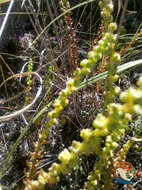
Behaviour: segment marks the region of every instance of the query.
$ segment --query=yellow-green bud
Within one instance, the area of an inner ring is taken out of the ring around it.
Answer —
[[[81,76],[81,68],[77,68],[75,72],[75,75],[80,76]]]
[[[92,71],[88,68],[87,67],[83,67],[81,70],[81,72],[83,75],[88,74]]]
[[[74,79],[70,78],[69,80],[68,78],[67,84],[69,87],[73,87],[75,82]]]
[[[107,136],[109,133],[108,129],[106,128],[102,129],[95,129],[93,133],[93,135],[97,137],[102,136]]]
[[[81,61],[80,65],[83,67],[87,67],[88,61],[89,60],[85,59]],[[90,53],[89,51],[88,55]]]
[[[87,140],[89,137],[90,139],[90,137],[92,134],[92,130],[90,129],[83,129],[82,131],[81,129],[80,136],[81,136],[83,140]]]
[[[51,119],[51,123],[55,125],[59,124],[58,123],[57,119],[55,118],[53,119]]]
[[[64,163],[67,163],[71,158],[71,153],[67,150],[69,149],[65,149],[60,153],[59,154],[58,159]]]
[[[127,121],[132,121],[132,116],[128,113],[125,114],[125,119],[129,120]]]
[[[111,145],[112,147],[112,148],[116,149],[119,145],[118,143],[114,142],[113,141]]]
[[[55,113],[54,109],[52,112],[51,110],[48,114],[49,117],[52,118],[54,117]]]
[[[93,126],[96,128],[101,128],[106,126],[107,124],[108,119],[103,115],[102,114],[98,114],[97,118],[93,121]]]
[[[95,56],[96,53],[100,53],[101,51],[101,50],[100,46],[99,46],[95,46],[93,49],[94,53]],[[100,40],[101,42],[103,45],[103,40],[102,42],[100,39],[99,44],[100,45]]]
[[[112,142],[112,138],[110,135],[108,137],[107,135],[106,142]]]
[[[61,101],[58,99],[56,99],[53,105],[55,107],[57,107],[61,105]]]
[[[117,29],[117,24],[115,23],[110,23],[108,26],[108,31],[112,33]]]
[[[134,105],[134,109],[133,107],[134,112],[140,115],[142,115],[142,106],[138,105]]]
[[[114,88],[114,91],[115,95],[119,94],[120,92],[120,88],[118,86]]]
[[[119,54],[115,52],[112,56],[111,59],[114,63],[117,63],[121,61],[121,58]]]
[[[88,54],[88,59],[94,59],[95,55],[94,51],[90,51]]]
[[[109,3],[106,7],[106,8],[111,14],[113,11],[113,4],[111,3]]]

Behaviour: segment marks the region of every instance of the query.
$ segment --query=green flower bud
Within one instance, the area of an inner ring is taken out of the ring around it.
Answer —
[[[62,103],[62,104],[64,107],[68,105],[69,104],[69,100],[67,99],[65,99]]]
[[[104,6],[102,1],[99,1],[99,5],[102,10],[103,7]]]
[[[102,53],[97,53],[95,56],[95,58],[99,61],[102,57]]]
[[[134,112],[140,115],[142,115],[142,106],[138,105],[134,105],[134,109],[133,107]]]
[[[72,158],[70,151],[69,153],[68,149],[64,149],[60,154],[59,152],[58,158],[61,162],[66,163],[67,163],[71,160],[71,156]]]
[[[119,76],[117,75],[113,75],[113,81],[116,82],[118,80]]]
[[[113,11],[113,4],[111,3],[109,3],[106,7],[106,8],[111,14]]]
[[[117,24],[115,23],[110,23],[108,26],[108,31],[112,33],[117,29]]]
[[[87,67],[83,67],[81,70],[81,72],[83,75],[88,74],[92,71],[88,68]]]
[[[120,95],[120,100],[123,102],[127,102],[128,98],[127,100],[128,96],[128,92],[126,90],[124,93],[123,91]]]
[[[104,9],[103,10],[102,12],[101,10],[101,15],[104,19],[105,20],[107,21],[107,20],[110,16],[110,12],[108,10]],[[109,22],[110,21],[108,21],[108,22]]]
[[[113,141],[111,145],[113,149],[115,149],[120,145],[118,143],[114,142]]]
[[[80,65],[83,67],[87,67],[88,63],[88,59],[85,59],[81,61]],[[88,54],[89,56],[90,51]]]
[[[119,135],[122,136],[123,136],[125,129],[119,129],[118,132]]]
[[[73,142],[72,140],[72,146],[70,147],[69,148],[71,152],[77,154],[78,155],[83,149],[83,144],[79,142],[74,140]]]
[[[88,54],[88,59],[94,59],[95,55],[94,51],[90,51]]]
[[[114,88],[114,94],[116,95],[120,93],[120,88],[118,86]]]
[[[142,91],[138,89],[136,91],[135,89],[135,94],[133,94],[136,104],[137,103],[141,102],[142,98]],[[142,105],[142,104],[141,103],[141,105]]]
[[[107,14],[107,16],[102,17],[104,18],[104,22],[106,25],[112,22],[113,22],[113,16],[112,18],[111,14]]]
[[[120,141],[121,137],[118,133],[119,132],[113,132],[113,136],[112,139],[117,142]]]
[[[69,92],[67,88],[65,89],[63,89],[59,94],[59,96],[65,99],[66,99],[66,98],[69,94]]]
[[[56,99],[53,104],[54,107],[57,107],[61,105],[61,101],[58,99]]]
[[[96,137],[103,136],[107,136],[109,133],[108,129],[106,128],[102,129],[95,129],[93,133],[94,136]]]
[[[112,56],[111,59],[114,63],[119,63],[121,60],[121,58],[119,54],[115,52]]]
[[[116,39],[116,35],[113,34],[109,32],[107,32],[106,34],[105,32],[104,39],[107,43],[110,42],[111,43],[115,43]]]
[[[104,41],[102,40],[99,41],[99,46],[102,52],[105,51],[106,46],[105,45]],[[96,51],[95,47],[94,49],[93,49],[95,53]]]
[[[103,1],[99,1],[99,5],[101,9],[102,9],[107,6],[110,2],[110,0],[101,0]]]
[[[132,121],[132,116],[128,113],[125,114],[125,119],[129,121]]]
[[[111,144],[110,143],[106,143],[105,146],[107,150],[110,150],[111,148]]]
[[[48,114],[49,118],[53,118],[55,115],[55,111],[53,110],[54,111],[50,111]]]
[[[57,119],[55,118],[50,120],[52,124],[57,125],[58,123]]]
[[[89,182],[91,182],[91,183],[94,187],[97,186],[98,183],[97,180],[93,180]]]
[[[67,85],[69,87],[73,87],[75,82],[74,79],[70,78],[69,80],[68,78]]]
[[[81,136],[83,140],[85,140],[89,139],[92,135],[92,130],[90,129],[83,129],[82,131],[81,129],[80,136]]]
[[[54,109],[56,114],[57,113],[58,113],[63,110],[63,107],[61,105],[59,106]]]
[[[94,55],[97,53],[101,53],[100,43],[101,39],[99,42],[99,46],[95,46],[93,49],[94,53]],[[103,41],[102,42],[103,44]]]
[[[107,135],[106,142],[112,142],[112,138],[110,135],[108,137]]]
[[[77,68],[75,72],[75,75],[80,76],[82,75],[81,70],[81,68]]]
[[[107,124],[107,120],[108,121],[106,117],[104,115],[100,114],[99,113],[97,117],[93,122],[93,126],[96,128],[102,128],[103,127],[104,129]]]
[[[90,68],[92,70],[94,67],[94,62],[95,64],[98,60],[94,57],[94,59],[89,59],[88,62],[88,68]]]

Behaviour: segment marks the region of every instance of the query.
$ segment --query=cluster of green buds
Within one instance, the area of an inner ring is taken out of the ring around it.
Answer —
[[[56,125],[58,122],[57,118],[59,117],[59,113],[63,110],[64,107],[68,105],[69,102],[67,98],[69,96],[78,89],[76,88],[74,79],[70,78],[69,78],[67,82],[67,87],[64,89],[59,93],[59,97],[54,101],[53,105],[54,109],[48,113],[49,119],[49,120],[46,124],[45,128],[43,132],[43,138],[47,138],[46,137],[48,133],[48,129],[53,125]]]
[[[133,97],[133,107],[137,106],[141,106],[142,111],[141,101],[142,103],[142,76],[138,82],[139,87],[134,90],[135,94],[129,92],[129,89],[121,94],[120,97],[124,97],[124,93],[128,101],[123,104],[124,105],[118,104],[113,103],[108,105],[106,113],[108,114],[107,116],[102,114],[98,114],[96,119],[93,121],[93,125],[94,129],[85,129],[81,130],[80,135],[83,142],[73,141],[71,146],[67,149],[64,149],[58,156],[60,163],[54,163],[49,169],[48,173],[41,170],[39,175],[37,181],[31,181],[28,183],[33,184],[33,189],[31,184],[30,188],[24,190],[30,190],[37,189],[42,190],[47,182],[49,185],[56,184],[59,180],[59,174],[67,174],[71,172],[71,169],[77,168],[79,164],[79,157],[83,154],[88,155],[94,152],[100,159],[95,163],[94,168],[90,175],[88,177],[88,181],[85,185],[85,189],[88,190],[101,187],[103,181],[103,189],[107,189],[108,184],[108,180],[110,180],[112,172],[113,172],[112,161],[115,156],[114,153],[116,149],[119,145],[118,144],[126,128],[129,121],[131,121],[131,113],[134,114],[130,108],[129,112],[125,109],[126,105],[130,101],[128,97]],[[124,145],[120,152],[120,156],[123,161],[127,153],[135,138],[132,138]],[[136,100],[139,96],[139,102]],[[141,91],[141,99],[139,95]],[[136,114],[139,114],[140,109]]]
[[[108,181],[112,172],[110,169],[112,163],[111,161],[115,155],[115,151],[119,146],[118,142],[119,142],[127,126],[127,125],[131,118],[129,114],[122,111],[123,106],[119,104],[112,103],[107,106],[107,116],[106,116],[102,114],[98,114],[97,118],[93,121],[93,126],[95,127],[94,132],[94,136],[99,137],[101,137],[99,151],[95,151],[95,152],[99,157],[99,161],[96,162],[93,170],[88,177],[88,181],[86,184],[86,188],[88,189],[92,189],[96,187],[98,188],[102,181],[103,181],[104,185],[104,189],[108,189],[107,188]],[[101,177],[102,173],[104,176],[103,179]],[[106,171],[105,176],[104,174],[105,170]]]
[[[87,189],[92,189],[95,187],[99,187],[100,184],[99,181],[102,182],[101,175],[102,174],[106,177],[103,177],[104,189],[107,189],[107,185],[112,173],[113,167],[111,171],[110,168],[112,164],[111,160],[113,160],[115,156],[114,151],[115,153],[115,151],[119,145],[118,143],[123,135],[127,126],[129,121],[131,121],[132,117],[131,115],[136,115],[134,114],[141,115],[142,113],[142,78],[141,76],[137,83],[138,85],[138,89],[130,88],[124,92],[121,93],[120,98],[124,103],[123,105],[117,104],[112,103],[107,106],[107,117],[101,114],[100,113],[97,117],[95,121],[94,119],[93,125],[95,129],[94,133],[100,136],[105,136],[105,140],[103,140],[104,138],[102,140],[105,146],[98,153],[100,154],[97,154],[96,150],[95,153],[100,157],[99,161],[95,163],[94,168],[94,169],[90,175],[88,176],[88,180],[90,180],[86,184]],[[138,141],[137,139],[132,137],[132,138],[125,143],[119,153],[119,161],[124,161],[128,152],[134,141]],[[106,171],[105,175],[104,171]]]
[[[56,125],[58,122],[57,118],[59,117],[59,114],[68,103],[69,102],[67,98],[69,95],[75,91],[76,91],[75,84],[74,85],[74,80],[70,78],[67,82],[67,87],[61,91],[58,98],[54,101],[53,105],[54,109],[48,113],[49,119],[49,120],[46,124],[45,128],[42,132],[40,131],[39,130],[38,137],[38,141],[37,141],[33,143],[35,151],[30,153],[31,159],[30,157],[30,161],[27,161],[27,166],[29,167],[29,171],[27,172],[25,172],[26,177],[27,177],[24,181],[25,184],[29,183],[30,181],[28,180],[36,176],[36,168],[40,165],[39,158],[41,158],[42,150],[42,145],[46,143],[46,139],[49,131],[49,129],[52,125]]]
[[[119,152],[119,159],[118,157],[119,162],[125,161],[126,159],[127,154],[129,150],[134,142],[134,137],[131,138],[124,144]]]
[[[112,15],[111,15],[113,11],[113,5],[112,0],[103,0],[99,2],[99,5],[101,9],[101,14],[104,20],[105,28],[108,29],[108,26],[111,22],[112,24],[113,19]]]
[[[69,0],[60,0],[59,3],[60,1],[61,8],[64,13],[67,9],[70,9],[70,5]]]
[[[118,94],[119,92],[119,88],[117,87],[114,88],[113,86],[114,82],[116,82],[118,77],[116,74],[116,67],[117,65],[120,61],[120,56],[119,54],[115,52],[115,46],[117,35],[114,35],[113,33],[117,28],[117,27],[116,23],[113,22],[113,18],[111,14],[113,11],[113,7],[112,0],[103,0],[99,2],[102,11],[101,12],[102,18],[103,16],[105,29],[102,39],[99,43],[100,47],[103,52],[103,53],[107,60],[106,69],[107,67],[108,75],[107,79],[105,82],[105,87],[106,89],[104,93],[105,97],[105,104],[106,106],[110,103],[114,101],[114,96]],[[108,56],[109,58],[106,57]]]
[[[27,85],[28,93],[26,95],[25,101],[25,105],[28,105],[30,103],[31,97],[30,95],[29,97],[29,92],[31,91],[31,87],[32,79],[31,80],[32,76],[30,74],[27,78]],[[32,72],[33,70],[33,62],[31,57],[29,60],[27,71],[28,72]]]
[[[129,150],[132,146],[134,143],[134,142],[138,142],[142,141],[142,139],[140,138],[132,137],[124,144],[119,152],[119,153],[116,159],[114,159],[114,164],[116,164],[116,166],[118,162],[121,162],[126,160],[126,157]]]
[[[31,57],[29,60],[27,72],[32,72],[33,70],[33,62]],[[27,76],[27,85],[30,85],[31,83],[31,74],[28,78]]]
[[[142,77],[140,77],[137,83],[137,84],[139,88],[137,89],[132,88],[132,87],[130,88],[126,91],[122,93],[120,97],[121,101],[125,103],[123,106],[123,111],[132,113],[133,114],[137,114],[142,115]]]

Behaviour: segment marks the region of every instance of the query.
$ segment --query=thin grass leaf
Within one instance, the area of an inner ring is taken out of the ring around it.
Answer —
[[[11,1],[12,0],[0,0],[0,4],[3,4]]]
[[[9,14],[11,10],[14,3],[14,0],[12,0],[10,3],[5,16],[1,27],[0,30],[0,39],[1,37],[3,32],[8,19]]]
[[[94,77],[89,78],[89,79],[84,82],[83,82],[78,86],[78,90],[89,85],[91,85],[99,81],[100,80],[105,79],[107,76],[108,72],[107,71],[102,73],[101,73]],[[133,61],[132,61],[124,64],[117,67],[117,71],[115,72],[120,73],[135,66],[137,66],[141,64],[142,64],[142,59],[139,60]]]

